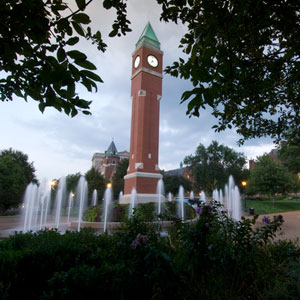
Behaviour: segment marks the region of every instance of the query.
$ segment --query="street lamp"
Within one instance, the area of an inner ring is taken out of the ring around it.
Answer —
[[[113,187],[112,186],[112,184],[111,183],[107,183],[106,187],[109,188]]]
[[[244,180],[241,182],[242,186],[242,193],[243,191],[242,196],[244,200],[244,211],[247,211],[247,207],[246,202],[245,192],[244,190],[247,185],[247,181]]]
[[[58,180],[52,180],[50,183],[50,185],[52,188],[56,185],[57,181]]]

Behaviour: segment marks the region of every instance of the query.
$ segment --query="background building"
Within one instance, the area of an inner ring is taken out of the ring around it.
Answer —
[[[92,167],[94,168],[101,173],[104,177],[105,178],[111,181],[114,174],[116,170],[116,168],[118,164],[121,160],[126,158],[129,159],[129,152],[125,150],[120,152],[118,152],[116,147],[114,141],[112,141],[107,150],[103,153],[94,153],[94,154],[92,158]]]

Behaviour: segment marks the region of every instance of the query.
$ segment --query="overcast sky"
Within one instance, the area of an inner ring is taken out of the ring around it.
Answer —
[[[25,152],[34,163],[38,179],[51,179],[78,172],[83,174],[91,168],[91,160],[94,152],[105,152],[113,138],[118,151],[129,150],[131,107],[130,89],[131,81],[131,55],[135,48],[135,44],[140,36],[147,22],[150,21],[155,32],[161,44],[161,49],[164,53],[164,68],[179,57],[183,55],[178,47],[180,39],[184,32],[183,25],[167,24],[159,22],[160,9],[155,0],[128,0],[128,16],[131,22],[132,32],[123,37],[107,38],[114,16],[114,11],[106,11],[101,6],[102,1],[96,0],[90,6],[87,11],[92,20],[92,29],[100,30],[108,46],[106,53],[98,52],[96,48],[86,42],[80,44],[80,50],[85,51],[89,58],[98,68],[97,72],[105,82],[99,85],[97,93],[88,93],[83,88],[79,90],[81,98],[93,100],[91,107],[92,117],[80,114],[73,118],[67,116],[52,108],[47,108],[43,115],[38,109],[37,103],[32,100],[27,103],[22,99],[16,97],[13,102],[1,102],[0,117],[0,150],[11,148]],[[245,154],[249,159],[270,151],[274,147],[270,139],[257,139],[246,142],[244,146],[238,148],[237,143],[239,137],[233,129],[220,133],[215,133],[211,128],[215,121],[208,111],[202,111],[200,117],[189,118],[186,114],[186,104],[180,104],[180,99],[182,92],[190,88],[189,82],[164,75],[160,115],[160,129],[159,168],[167,170],[177,168],[184,157],[195,152],[196,147],[201,143],[207,146],[214,140]]]

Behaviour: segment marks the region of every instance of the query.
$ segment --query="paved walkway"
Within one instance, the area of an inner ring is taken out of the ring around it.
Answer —
[[[283,213],[279,213],[269,214],[265,216],[269,216],[271,220],[273,220],[273,216],[278,215],[282,215],[284,220],[281,231],[278,232],[276,238],[278,240],[286,239],[290,239],[294,240],[298,238],[300,239],[300,212],[299,210],[297,211],[287,212]],[[262,219],[265,215],[260,215],[256,223],[258,226],[263,225]]]
[[[21,216],[0,216],[0,239],[1,239],[8,236],[14,232],[15,230],[18,231],[22,230],[22,220]]]
[[[284,222],[282,226],[282,230],[277,234],[277,239],[295,239],[300,238],[300,210],[296,211],[288,212],[284,213],[280,213],[283,216]],[[0,216],[0,239],[8,236],[16,231],[20,231],[23,229],[22,224],[22,220],[20,216]],[[263,225],[262,220],[264,215],[260,215],[257,221],[257,226]],[[270,214],[268,215],[272,220],[274,215],[278,215],[279,213],[274,214]]]

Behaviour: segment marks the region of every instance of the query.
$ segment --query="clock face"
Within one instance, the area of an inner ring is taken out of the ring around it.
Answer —
[[[150,66],[155,67],[159,66],[158,65],[158,61],[157,58],[153,55],[149,55],[147,58],[147,60]]]
[[[140,62],[140,56],[137,56],[135,59],[134,63],[134,67],[137,68],[139,66]]]

